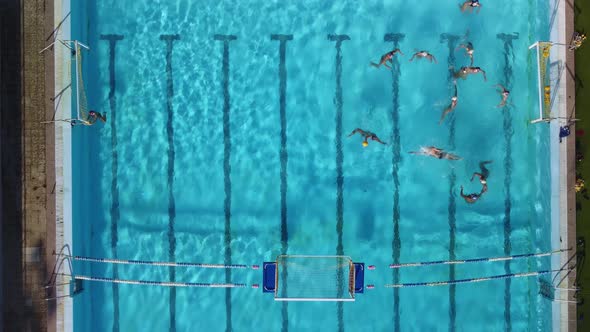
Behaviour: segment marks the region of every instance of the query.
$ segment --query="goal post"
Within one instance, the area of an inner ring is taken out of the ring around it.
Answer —
[[[351,258],[347,256],[316,256],[294,255],[279,255],[276,260],[275,287],[274,292],[276,301],[355,301],[355,266]]]
[[[553,43],[551,42],[538,41],[529,46],[529,50],[536,50],[537,76],[538,102],[538,115],[535,119],[531,120],[531,123],[547,122],[551,120],[551,103],[552,89],[549,72],[550,64],[550,53]]]

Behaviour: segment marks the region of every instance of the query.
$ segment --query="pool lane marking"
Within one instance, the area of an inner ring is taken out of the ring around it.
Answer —
[[[512,120],[510,106],[508,103],[503,109],[503,126],[505,139],[506,151],[504,160],[505,176],[504,184],[505,198],[505,213],[503,221],[504,233],[504,255],[510,255],[511,249],[511,242],[510,238],[511,232],[511,187],[510,189],[511,180],[512,162],[511,139],[513,135]],[[512,41],[518,39],[518,34],[508,34],[501,33],[496,36],[504,42],[504,85],[506,89],[511,90],[513,72],[509,55],[512,54],[512,60],[514,60],[513,46]],[[504,314],[506,331],[511,331],[511,280],[506,278],[505,283],[504,300],[505,304]],[[510,264],[507,260],[504,265],[506,274],[511,273]]]
[[[449,176],[449,194],[448,213],[449,235],[449,260],[456,260],[455,250],[456,240],[456,203],[454,189],[456,182],[456,176],[455,169],[451,168]],[[456,45],[460,38],[460,36],[444,33],[440,35],[440,43],[447,43],[449,51],[448,62],[449,69],[448,78],[450,83],[454,78],[454,73],[455,57],[454,53]],[[456,331],[456,285],[449,285],[449,331]],[[455,149],[455,118],[453,113],[449,121],[450,125],[449,132],[448,145],[451,150]],[[449,265],[449,280],[455,280],[455,265]]]
[[[401,245],[401,241],[399,231],[400,214],[399,199],[399,189],[400,185],[399,178],[399,164],[401,161],[401,145],[399,127],[399,91],[400,63],[397,57],[393,57],[392,62],[392,120],[393,124],[392,141],[392,174],[394,185],[393,208],[393,229],[392,252],[392,259],[395,264],[399,264]],[[400,312],[399,289],[394,289],[394,332],[400,332]],[[405,35],[398,33],[389,33],[384,35],[384,42],[388,42],[393,43],[393,49],[399,48],[399,43],[404,39]],[[398,271],[393,271],[393,277],[394,283],[399,283],[399,268]]]
[[[338,242],[336,250],[338,256],[344,254],[342,239],[343,221],[343,170],[342,166],[343,162],[342,141],[342,87],[341,83],[342,69],[342,61],[341,46],[343,41],[350,40],[350,37],[346,35],[333,35],[331,34],[326,37],[330,41],[335,41],[336,55],[335,61],[336,83],[336,88],[334,100],[336,108],[336,115],[335,119],[336,125],[336,134],[335,139],[336,147],[337,193],[336,216],[337,221],[336,228],[338,236]],[[343,303],[338,301],[337,305],[338,327],[338,331],[344,331],[343,314]],[[338,278],[338,291],[337,295],[340,299],[343,294],[341,285],[343,277]]]
[[[115,96],[116,86],[115,65],[116,45],[118,41],[123,40],[124,36],[114,34],[100,35],[100,40],[105,40],[109,42],[109,104],[111,113],[109,120],[111,127],[111,148],[112,168],[111,191],[112,201],[110,210],[111,224],[111,247],[113,258],[118,258],[117,250],[118,238],[118,222],[120,218],[118,182],[117,176],[118,174],[117,127],[116,94]],[[112,284],[114,317],[113,322],[113,332],[119,332],[119,327],[120,314],[119,307],[119,293],[118,284]],[[113,278],[118,279],[118,266],[113,266]]]
[[[223,123],[224,145],[224,188],[225,196],[224,205],[225,227],[224,237],[225,255],[224,264],[231,265],[231,170],[230,159],[231,147],[230,124],[230,104],[229,81],[229,43],[237,39],[235,35],[227,35],[215,34],[214,40],[223,42],[222,75],[222,90],[224,103],[223,108]],[[226,311],[226,332],[232,332],[232,324],[231,315],[232,311],[231,304],[231,289],[227,288],[225,293]],[[231,283],[231,269],[225,269],[225,279],[226,283]]]
[[[169,219],[168,230],[169,254],[169,261],[175,262],[175,253],[176,243],[174,226],[176,215],[175,202],[173,188],[174,190],[174,167],[175,163],[174,132],[173,124],[174,116],[174,112],[172,103],[174,94],[172,71],[172,60],[173,42],[181,38],[177,33],[173,35],[161,35],[159,39],[166,42],[166,64],[167,90],[167,124],[166,128],[168,144],[168,165],[167,169],[168,189],[168,198],[169,204],[168,209]],[[170,329],[171,332],[176,330],[176,321],[175,317],[176,301],[176,289],[171,287],[169,295]],[[169,267],[170,282],[175,282],[175,267]]]
[[[280,186],[281,204],[280,208],[281,218],[281,224],[280,228],[281,236],[281,254],[287,254],[288,246],[287,204],[286,203],[288,183],[287,182],[287,170],[288,154],[286,145],[287,143],[286,103],[286,88],[287,82],[286,59],[286,47],[287,41],[293,40],[293,35],[272,34],[270,39],[279,41],[279,105],[281,132],[280,133],[280,149],[279,153],[280,157]],[[282,332],[288,332],[288,302],[283,300],[282,307]],[[282,288],[282,292],[287,293],[287,268],[281,270]]]

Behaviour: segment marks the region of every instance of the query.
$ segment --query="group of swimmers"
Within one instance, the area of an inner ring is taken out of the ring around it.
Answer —
[[[456,50],[463,49],[470,60],[470,65],[461,67],[458,71],[453,73],[454,81],[454,93],[449,104],[443,111],[439,123],[440,125],[449,113],[453,112],[457,106],[458,102],[457,85],[456,80],[459,78],[466,79],[469,75],[482,73],[485,82],[487,79],[485,71],[479,67],[474,66],[474,48],[472,42],[468,42],[458,46]],[[475,203],[487,190],[487,179],[489,172],[485,165],[493,161],[484,161],[479,164],[481,172],[474,172],[470,181],[473,181],[474,177],[478,177],[482,187],[478,193],[465,194],[462,185],[460,191],[460,195],[468,203]],[[455,154],[447,152],[440,148],[433,146],[421,147],[419,151],[409,151],[410,154],[429,156],[439,159],[457,160],[463,159]],[[379,63],[370,62],[370,65],[377,68],[381,66],[391,69],[393,68],[388,64],[393,64],[393,57],[397,54],[404,55],[401,50],[397,48],[381,56]],[[363,147],[367,147],[369,140],[375,141],[382,144],[386,144],[378,138],[376,134],[367,130],[356,128],[347,136],[349,137],[358,133],[364,138],[362,142]],[[432,63],[437,63],[435,56],[426,50],[421,50],[414,53],[409,61],[423,58],[428,60]],[[497,107],[503,107],[507,105],[510,91],[501,84],[497,84],[496,87],[501,96],[501,100]],[[481,5],[478,0],[467,0],[461,6],[461,11],[476,8],[479,12]],[[455,69],[451,66],[450,70]]]

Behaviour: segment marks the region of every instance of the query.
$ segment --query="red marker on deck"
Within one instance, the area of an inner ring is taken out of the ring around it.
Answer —
[[[369,289],[374,289],[375,286],[371,284],[369,285],[367,285],[366,288]]]
[[[376,267],[373,265],[369,265],[368,268],[370,270],[375,270]]]
[[[254,284],[253,283],[252,288],[257,289],[259,288],[259,284]]]
[[[252,265],[252,269],[259,269],[259,265]]]

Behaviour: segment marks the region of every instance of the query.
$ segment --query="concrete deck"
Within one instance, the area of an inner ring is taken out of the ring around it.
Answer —
[[[53,2],[41,0],[9,0],[0,2],[0,14],[2,18],[2,162],[3,173],[2,218],[3,225],[2,242],[4,259],[3,280],[3,303],[11,303],[3,308],[3,328],[7,331],[55,331],[54,304],[45,300],[46,293],[43,287],[53,266],[53,251],[55,247],[54,178],[54,132],[53,127],[39,123],[53,116],[53,76],[52,61],[46,62],[46,57],[37,53],[48,44],[48,37],[53,29]]]

